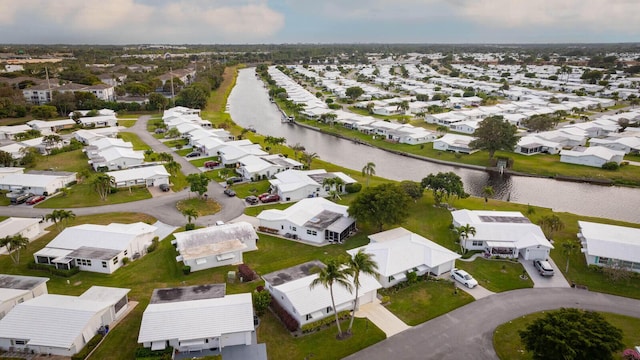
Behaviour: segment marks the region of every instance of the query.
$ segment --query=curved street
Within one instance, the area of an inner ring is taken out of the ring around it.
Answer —
[[[640,300],[626,298],[583,290],[554,288],[534,288],[510,291],[489,296],[407,330],[351,355],[345,359],[357,360],[416,359],[449,359],[453,360],[466,359],[498,359],[493,347],[493,333],[496,327],[513,319],[530,313],[567,307],[614,313],[640,318]]]
[[[190,194],[188,188],[175,193],[163,194],[157,197],[134,202],[100,206],[79,208],[69,208],[77,215],[89,215],[113,212],[136,212],[148,214],[162,222],[170,225],[181,226],[186,223],[186,218],[176,209],[176,203],[196,194]],[[208,196],[218,202],[221,207],[221,211],[213,215],[199,217],[194,222],[201,227],[214,224],[216,220],[229,221],[243,214],[245,205],[243,200],[236,197],[229,197],[223,194],[223,188],[217,182],[210,182],[207,191]],[[181,164],[183,173],[187,175],[200,172],[200,170],[184,158],[178,155],[157,139],[152,136],[146,129],[150,116],[146,115],[140,117],[133,126],[125,131],[135,133],[144,142],[150,146],[154,152],[166,152],[172,154],[176,162]],[[54,209],[36,208],[23,205],[0,207],[0,216],[9,216],[30,217],[43,216],[49,213]]]

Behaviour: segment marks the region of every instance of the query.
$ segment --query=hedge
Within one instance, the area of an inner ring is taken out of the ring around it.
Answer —
[[[289,314],[276,299],[272,296],[271,307],[274,312],[280,319],[288,330],[292,332],[296,331],[299,327],[298,321]]]
[[[306,324],[301,327],[301,331],[304,333],[308,333],[313,332],[331,324],[335,323],[335,317],[336,316],[332,315],[311,323]],[[349,318],[351,311],[347,310],[338,313],[338,317],[340,321]]]
[[[149,348],[141,347],[136,348],[135,360],[168,360],[172,359],[172,355],[174,350],[173,347],[168,347],[163,350],[154,351]]]
[[[358,183],[351,183],[345,185],[345,191],[348,193],[355,193],[359,192],[362,188],[362,184]]]
[[[249,266],[245,264],[240,264],[238,267],[238,271],[240,274],[243,283],[244,282],[249,282],[254,280],[258,277],[256,273]]]
[[[83,348],[82,350],[71,357],[72,360],[84,360],[89,354],[100,342],[103,339],[104,335],[100,334],[96,334]]]
[[[41,264],[33,262],[30,262],[27,266],[29,269],[45,271],[52,275],[60,276],[65,277],[70,277],[80,272],[79,267],[74,267],[69,270],[60,269],[56,269],[55,267],[51,265]]]

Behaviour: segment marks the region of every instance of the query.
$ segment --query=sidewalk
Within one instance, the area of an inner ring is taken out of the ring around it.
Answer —
[[[358,311],[356,311],[355,316],[359,318],[367,318],[382,330],[386,334],[387,338],[411,328],[382,305],[379,299],[375,299],[374,302],[361,305]]]

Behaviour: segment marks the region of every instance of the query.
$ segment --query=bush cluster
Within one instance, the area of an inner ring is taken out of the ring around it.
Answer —
[[[154,351],[149,348],[139,347],[136,349],[135,360],[168,360],[172,359],[173,349],[172,347],[168,347],[163,350]]]
[[[70,277],[78,273],[81,270],[77,267],[74,267],[69,270],[60,269],[56,269],[55,267],[51,265],[41,264],[33,262],[30,262],[27,266],[29,269],[40,270],[48,272],[49,274],[64,277]]]
[[[291,316],[273,296],[271,302],[271,307],[273,311],[280,319],[285,326],[290,332],[294,332],[299,328],[299,324],[297,320]]]
[[[249,282],[254,280],[258,277],[255,271],[252,270],[248,265],[244,264],[240,264],[238,267],[238,271],[241,277],[243,283],[244,282]]]
[[[346,184],[345,187],[345,191],[348,193],[355,193],[359,192],[362,188],[362,184],[358,183],[353,183],[349,184]]]
[[[301,330],[304,334],[316,331],[321,329],[334,323],[335,323],[335,316],[329,316],[314,322],[302,325]],[[350,318],[350,311],[346,310],[338,313],[338,317],[340,321]]]

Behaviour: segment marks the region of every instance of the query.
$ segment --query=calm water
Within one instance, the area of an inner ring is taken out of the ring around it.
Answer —
[[[264,85],[256,76],[253,68],[240,70],[237,82],[229,97],[229,111],[234,121],[244,127],[252,126],[261,134],[286,138],[289,145],[300,143],[310,152],[316,152],[321,159],[342,166],[360,171],[367,162],[375,162],[376,175],[395,180],[410,180],[419,181],[431,173],[443,171],[454,171],[462,178],[467,192],[476,196],[481,196],[482,189],[489,184],[494,188],[496,198],[524,204],[529,204],[552,208],[557,211],[565,211],[585,215],[616,219],[640,223],[640,189],[612,187],[566,182],[547,179],[512,176],[503,176],[482,171],[465,169],[453,166],[441,165],[397,155],[293,125],[281,123],[280,114],[276,106],[270,102]]]

